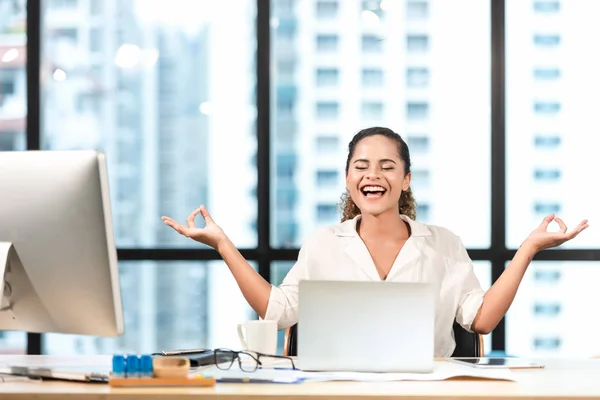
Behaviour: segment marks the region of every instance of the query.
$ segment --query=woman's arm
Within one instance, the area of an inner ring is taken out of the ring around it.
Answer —
[[[528,267],[536,253],[542,250],[558,246],[565,242],[574,238],[582,231],[588,227],[587,220],[582,221],[575,229],[567,234],[567,228],[563,221],[552,214],[544,219],[539,227],[530,234],[516,253],[513,259],[503,273],[486,293],[482,304],[473,321],[472,330],[478,333],[487,334],[494,329],[507,312],[515,297],[517,290]],[[560,225],[560,232],[547,232],[547,227],[553,219]]]
[[[260,318],[264,318],[267,310],[271,289],[271,284],[264,279],[245,259],[229,239],[230,238],[226,238],[217,245],[217,250],[229,268],[241,291],[246,300],[252,308],[259,316]]]
[[[243,295],[249,304],[260,317],[264,318],[268,306],[271,290],[271,286],[245,259],[225,234],[223,230],[216,224],[204,206],[201,206],[190,214],[186,220],[187,226],[183,225],[172,219],[166,216],[162,217],[163,222],[181,234],[187,237],[212,247],[217,250],[231,271]],[[198,214],[201,214],[207,225],[203,228],[198,228],[195,223],[195,219]]]

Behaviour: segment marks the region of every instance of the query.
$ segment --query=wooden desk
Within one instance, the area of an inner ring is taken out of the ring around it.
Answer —
[[[123,389],[111,388],[105,384],[84,384],[64,382],[31,382],[22,380],[14,381],[12,377],[0,385],[0,400],[46,399],[86,399],[90,400],[109,399],[117,400],[148,399],[181,399],[187,396],[203,399],[257,399],[261,398],[298,400],[319,399],[347,399],[356,400],[398,397],[425,399],[443,399],[458,398],[479,399],[499,398],[518,399],[544,399],[575,398],[600,399],[600,359],[586,359],[584,360],[542,360],[548,366],[544,369],[514,371],[519,382],[472,380],[454,380],[434,382],[402,382],[380,383],[336,382],[293,384],[218,384],[213,388],[183,388]],[[104,356],[70,357],[42,356],[0,356],[0,363],[13,363],[35,365],[110,365],[110,357]]]

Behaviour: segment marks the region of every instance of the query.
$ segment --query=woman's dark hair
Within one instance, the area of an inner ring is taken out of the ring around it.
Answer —
[[[409,149],[407,145],[399,135],[390,129],[382,127],[371,127],[360,131],[353,137],[348,146],[348,155],[345,170],[346,174],[348,173],[350,162],[353,156],[357,144],[363,139],[371,136],[380,135],[388,138],[394,141],[397,145],[398,153],[400,158],[404,163],[405,175],[410,172],[411,165]],[[410,187],[407,191],[402,191],[399,203],[399,213],[405,215],[414,220],[416,217],[416,203]],[[347,191],[342,196],[341,200],[342,216],[342,222],[353,218],[360,214],[360,210],[354,202]]]

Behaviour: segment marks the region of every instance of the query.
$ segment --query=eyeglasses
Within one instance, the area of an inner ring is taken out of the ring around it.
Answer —
[[[244,351],[235,351],[228,349],[219,348],[214,350],[214,362],[217,367],[222,370],[227,370],[231,368],[235,360],[237,359],[240,370],[247,372],[255,372],[262,364],[260,360],[262,358],[270,358],[283,359],[287,360],[291,363],[292,369],[296,369],[295,365],[292,358],[285,356],[265,354],[256,352],[251,353]]]

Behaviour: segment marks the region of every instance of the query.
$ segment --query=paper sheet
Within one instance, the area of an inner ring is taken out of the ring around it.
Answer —
[[[479,369],[447,362],[435,362],[433,373],[378,373],[356,372],[311,372],[298,370],[284,369],[263,368],[253,372],[243,372],[236,366],[224,371],[214,367],[197,371],[197,373],[208,377],[214,377],[221,382],[234,381],[265,383],[287,383],[338,381],[382,382],[401,381],[440,381],[457,377],[515,381],[515,375],[508,369],[499,370]]]

